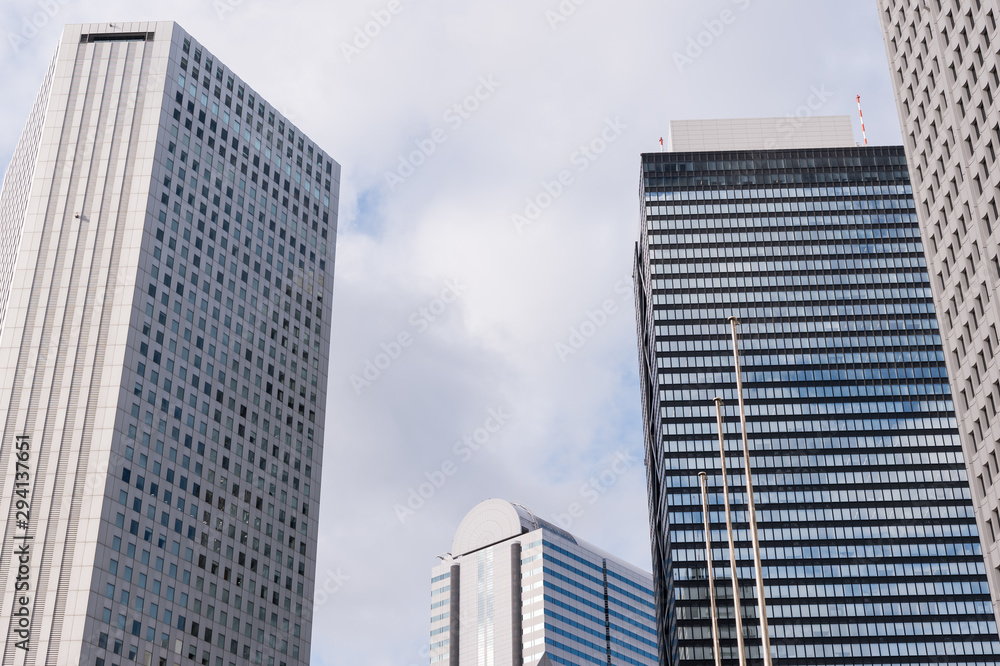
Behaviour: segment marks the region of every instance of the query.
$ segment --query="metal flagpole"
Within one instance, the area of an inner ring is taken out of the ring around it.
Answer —
[[[770,644],[760,549],[754,502],[751,468],[751,462],[748,441],[740,362],[739,357],[738,334],[737,330],[739,323],[738,318],[734,316],[729,318],[731,326],[742,437],[747,498],[747,508],[749,516],[749,524],[754,555],[757,593],[764,666],[772,666],[772,660]]]
[[[742,621],[741,605],[734,539],[734,534],[731,511],[723,427],[722,406],[723,402],[721,398],[715,397],[721,461],[723,493],[728,539],[735,616],[735,624],[738,646],[739,662],[740,666],[746,666],[746,659]]]
[[[706,561],[707,565],[710,605],[710,611],[712,622],[712,630],[714,650],[715,666],[721,666],[721,658],[716,600],[711,548],[710,518],[707,485],[707,472],[699,472],[703,506],[705,539],[706,543]]]

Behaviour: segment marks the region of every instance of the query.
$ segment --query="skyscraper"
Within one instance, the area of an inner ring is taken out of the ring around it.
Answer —
[[[1000,443],[1000,366],[995,359],[1000,349],[1000,311],[996,297],[1000,275],[998,244],[1000,240],[1000,168],[997,163],[1000,144],[1000,66],[997,56],[997,22],[1000,12],[998,0],[951,0],[947,2],[902,3],[879,0],[878,5],[917,206],[916,210],[926,253],[935,305],[939,314],[952,391],[956,398],[959,427],[996,611],[1000,618],[1000,470],[998,462]]]
[[[431,570],[431,664],[450,666],[536,666],[596,664],[615,666],[654,666],[658,663],[652,584],[649,574],[617,559],[531,513],[526,507],[492,498],[477,505],[466,515],[456,532],[451,552],[441,556],[442,562]]]
[[[67,26],[5,179],[0,206],[0,287],[10,290],[0,328],[0,498],[7,516],[2,526],[0,620],[9,628],[2,663],[115,664],[305,664],[309,658],[340,166],[179,26],[160,22]]]
[[[762,663],[738,419],[730,316],[739,317],[749,434],[772,653],[780,664],[997,664],[1000,660],[995,624],[903,152],[899,147],[856,147],[848,132],[814,148],[764,149],[774,143],[761,134],[757,145],[743,137],[741,150],[696,152],[690,136],[680,142],[692,151],[642,154],[642,216],[636,263],[640,364],[646,438],[653,552],[661,646],[668,663],[712,664],[711,633],[698,472],[709,473],[714,571],[726,662],[737,663],[721,483],[714,397],[724,399],[729,478],[736,531],[736,555],[750,663]],[[799,129],[813,121],[796,118]]]

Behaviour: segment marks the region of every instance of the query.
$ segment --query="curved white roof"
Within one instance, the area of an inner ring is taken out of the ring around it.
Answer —
[[[535,515],[525,506],[500,499],[488,499],[475,506],[463,519],[455,534],[450,557],[454,559],[478,550],[539,529],[543,529],[550,533],[591,552],[596,555],[635,573],[652,585],[651,574],[610,554],[605,551],[577,538],[565,530]]]
[[[541,524],[527,508],[499,499],[490,499],[480,503],[467,514],[456,531],[451,552],[454,558],[539,528]]]

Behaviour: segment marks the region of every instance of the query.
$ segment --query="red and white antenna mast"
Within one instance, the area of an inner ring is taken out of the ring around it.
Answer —
[[[860,96],[861,95],[857,95],[857,100],[859,115],[864,141],[864,145],[868,145],[861,105]]]

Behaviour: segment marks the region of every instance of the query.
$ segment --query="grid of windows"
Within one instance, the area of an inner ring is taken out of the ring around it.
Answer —
[[[593,663],[608,666],[650,666],[658,663],[655,608],[652,585],[649,575],[607,555],[524,509],[500,500],[487,500],[471,511],[461,525],[450,553],[432,572],[431,603],[431,662],[451,665],[540,663],[579,664]]]
[[[50,93],[56,62],[53,58],[39,91],[26,124],[4,176],[0,196],[0,332],[2,330],[17,251],[22,232],[34,167],[38,154],[47,101]]]
[[[119,471],[106,490],[114,518],[101,538],[110,567],[101,586],[103,616],[112,626],[100,634],[98,658],[110,664],[150,653],[172,659],[179,655],[204,666],[245,663],[285,666],[308,662],[315,569],[319,474],[322,446],[339,166],[191,38],[178,30],[174,35],[152,187],[120,405],[123,435]]]
[[[814,150],[646,154],[642,161],[643,222],[637,253],[637,296],[655,576],[662,652],[681,663],[713,664],[698,471],[709,472],[714,569],[724,660],[737,658],[722,499],[714,396],[723,397],[746,644],[752,662],[760,663],[760,645],[739,440],[729,316],[739,316],[749,435],[773,653],[782,664],[995,664],[1000,651],[925,264],[901,147]]]
[[[14,463],[31,520],[8,521],[4,539],[10,542],[16,527],[36,544],[31,587],[32,648],[44,661],[119,666],[126,663],[289,666],[309,660],[339,180],[339,166],[174,23],[67,25],[0,194],[0,301],[11,304],[0,325],[0,400],[3,404],[3,441],[29,442],[15,461],[13,447],[0,446],[0,478],[15,484]],[[0,558],[5,577],[12,560]]]
[[[996,297],[1000,282],[1000,170],[996,161],[1000,150],[1000,63],[997,27],[1000,5],[996,0],[936,0],[925,3],[879,0],[878,7],[917,205],[917,213],[925,242],[937,309],[941,315],[942,335],[977,514],[994,598],[1000,598],[1000,472],[997,461],[1000,444],[1000,367],[995,360],[1000,346],[1000,312]]]

